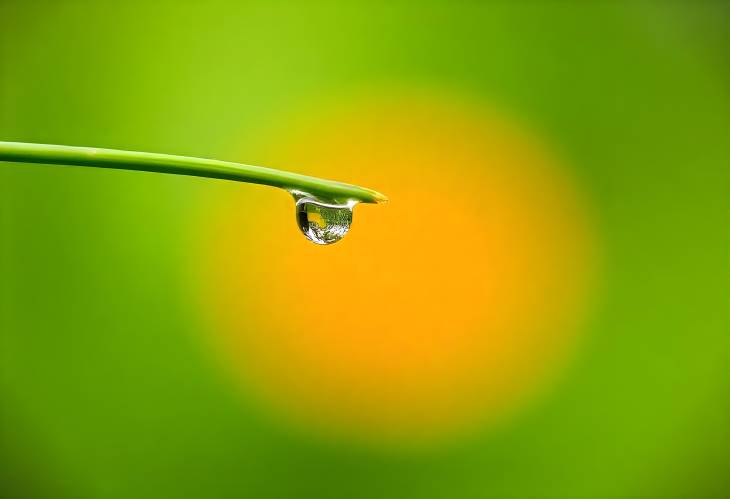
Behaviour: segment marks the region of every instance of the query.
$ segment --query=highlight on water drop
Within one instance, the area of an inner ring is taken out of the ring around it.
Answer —
[[[320,245],[326,245],[334,243],[342,239],[349,230],[352,223],[353,209],[358,201],[351,200],[344,204],[339,204],[332,202],[326,202],[311,195],[297,191],[292,192],[296,202],[296,216],[298,225],[303,234],[311,241]]]

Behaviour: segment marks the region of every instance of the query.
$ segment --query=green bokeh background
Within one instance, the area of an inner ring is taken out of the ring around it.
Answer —
[[[730,134],[730,10],[721,2],[179,2],[45,2],[1,0],[0,5],[0,140],[58,143],[184,154],[270,165],[261,143],[268,129],[295,110],[371,89],[434,87],[495,102],[546,135],[568,157],[595,211],[603,261],[601,292],[582,347],[569,372],[549,396],[504,429],[442,449],[408,453],[383,452],[341,442],[323,442],[280,426],[233,390],[206,345],[194,283],[189,272],[192,244],[206,203],[231,185],[220,182],[160,175],[32,165],[0,164],[0,496],[11,498],[289,497],[293,498],[724,497],[730,492],[729,210]]]

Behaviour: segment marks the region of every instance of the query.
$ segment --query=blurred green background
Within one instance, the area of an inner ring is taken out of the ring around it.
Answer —
[[[303,498],[618,497],[726,497],[729,492],[730,426],[728,206],[730,159],[730,11],[724,2],[141,2],[137,3],[0,1],[0,140],[69,144],[213,157],[267,165],[264,134],[292,109],[370,89],[438,87],[494,101],[545,133],[569,159],[595,210],[604,268],[597,303],[571,370],[549,396],[505,428],[445,448],[406,453],[380,451],[288,431],[231,388],[206,346],[188,270],[192,232],[205,204],[226,187],[217,182],[160,175],[34,165],[0,165],[0,496],[11,498],[299,497]]]

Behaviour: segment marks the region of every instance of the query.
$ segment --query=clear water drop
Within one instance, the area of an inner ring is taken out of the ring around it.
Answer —
[[[350,201],[345,204],[341,204],[326,202],[315,197],[301,192],[293,192],[296,202],[296,216],[298,225],[303,234],[311,241],[317,244],[326,245],[334,243],[342,239],[349,230],[352,223],[353,208],[357,201]]]

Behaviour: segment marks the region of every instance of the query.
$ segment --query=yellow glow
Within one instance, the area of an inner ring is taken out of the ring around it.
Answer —
[[[344,437],[396,445],[429,443],[496,424],[533,396],[557,370],[574,341],[592,271],[592,245],[584,207],[560,167],[537,143],[496,115],[449,103],[402,99],[390,101],[374,100],[350,107],[277,143],[278,164],[300,165],[305,172],[374,187],[387,195],[391,202],[383,206],[358,206],[350,234],[341,242],[325,248],[311,244],[297,233],[290,205],[273,196],[257,198],[256,219],[243,219],[248,198],[231,199],[210,219],[222,219],[211,231],[206,279],[210,283],[212,316],[222,349],[244,387],[277,412],[299,426]],[[242,227],[273,227],[254,239]]]

